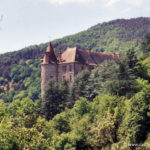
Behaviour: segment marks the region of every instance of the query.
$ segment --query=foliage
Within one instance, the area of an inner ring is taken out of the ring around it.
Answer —
[[[18,52],[2,57],[8,60],[1,59],[0,64],[6,64],[6,69],[0,73],[0,121],[0,149],[5,150],[20,150],[24,149],[43,150],[97,150],[104,149],[108,150],[113,149],[117,149],[121,150],[126,149],[147,149],[147,147],[140,147],[138,144],[149,144],[150,140],[150,63],[149,46],[150,44],[149,35],[147,35],[142,44],[141,56],[137,57],[134,49],[129,49],[124,57],[120,60],[106,62],[100,67],[87,72],[87,70],[79,73],[72,85],[68,85],[64,79],[59,85],[53,80],[49,83],[45,90],[45,94],[43,99],[39,102],[40,94],[40,61],[36,59],[34,60],[29,60],[33,56],[37,58],[39,54],[33,50],[22,51],[22,53]],[[104,33],[102,35],[110,35],[109,31],[115,35],[117,31],[111,30],[115,25],[119,31],[123,31],[118,27],[121,25],[127,29],[128,26],[122,24],[122,20],[117,20],[119,26],[116,25],[114,21],[96,26],[88,30],[88,35],[95,37],[93,30]],[[120,41],[130,37],[119,34]],[[103,27],[104,31],[99,31],[99,26]],[[131,30],[130,21],[126,21]],[[92,46],[87,44],[87,45],[94,49],[94,40]],[[127,35],[133,34],[134,36],[137,34],[129,33],[127,31]],[[29,51],[31,56],[30,56],[25,52]],[[136,146],[129,146],[131,144],[137,144]],[[74,36],[79,36],[83,34],[80,33]],[[147,26],[148,22],[144,22],[145,26]],[[10,57],[12,57],[13,60],[12,64]],[[138,32],[140,36],[143,33]],[[142,18],[137,21],[144,20]],[[117,40],[114,41],[117,45]],[[43,45],[40,50],[45,46]],[[101,51],[105,50],[104,47]],[[82,36],[82,42],[84,36]]]
[[[72,90],[71,94],[72,92],[72,95],[70,96],[74,97],[72,98],[76,100],[77,99],[81,96],[85,96],[85,90],[87,83],[88,85],[88,81],[90,74],[91,73],[87,70],[84,71],[77,75],[77,77],[76,77],[74,82],[73,83],[71,91]]]
[[[40,80],[41,82],[40,75],[40,67],[39,60],[27,60],[29,61],[20,60],[18,64],[13,64],[11,68],[10,76],[11,80],[5,79],[2,76],[0,79],[0,85],[1,83],[0,90],[1,88],[0,94],[0,98],[1,98],[6,102],[10,102],[16,99],[21,99],[28,96],[30,98],[33,100],[39,99],[40,97]]]
[[[69,96],[68,97],[69,93],[67,81],[63,80],[60,85],[57,84],[55,80],[51,80],[47,86],[45,90],[45,92],[42,104],[43,106],[43,112],[45,115],[46,119],[50,119],[58,113],[59,113],[63,110],[65,109],[65,105]]]
[[[136,63],[134,62],[129,62],[127,56],[123,59],[118,61],[119,60],[114,61],[104,62],[102,66],[91,71],[84,71],[77,76],[72,86],[72,90],[73,96],[74,99],[78,99],[78,98],[83,96],[92,101],[95,97],[101,93],[109,93],[114,95],[125,96],[128,98],[129,98],[134,95],[134,94],[137,90],[136,85],[137,72],[135,68],[136,67]],[[135,63],[131,66],[129,65],[132,63]]]
[[[53,40],[52,44],[57,55],[60,50],[63,51],[68,47],[76,46],[83,49],[91,49],[92,51],[109,52],[118,52],[122,54],[125,54],[127,50],[132,48],[136,51],[140,48],[140,43],[144,37],[150,30],[150,18],[142,18],[129,19],[131,20],[120,19],[96,25],[92,27],[85,31],[75,34],[76,35],[67,36],[61,39]],[[47,46],[47,42],[43,44],[30,46],[22,49],[21,50],[0,55],[0,98],[6,102],[10,102],[15,99],[22,98],[29,96],[33,100],[39,99],[40,95],[40,60],[43,56],[45,50]],[[142,49],[147,51],[145,45],[149,42],[145,40],[141,49]],[[90,100],[97,94],[97,90],[96,93],[90,96]],[[93,87],[88,87],[91,88]]]
[[[149,121],[149,117],[146,115],[149,113],[150,97],[150,91],[149,93],[150,86],[147,81],[139,80],[138,81],[140,88],[141,86],[141,91],[137,93],[136,94],[136,95],[131,98],[130,102],[130,106],[128,118],[127,127],[127,136],[130,143],[139,143],[140,141],[144,141],[145,139],[146,134],[149,127],[149,124],[147,124]]]

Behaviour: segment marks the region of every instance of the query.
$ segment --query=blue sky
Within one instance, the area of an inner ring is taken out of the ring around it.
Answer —
[[[120,18],[127,18],[142,17],[140,16],[146,17],[150,17],[150,0],[0,0],[0,53],[11,51],[18,50],[27,46],[35,44],[38,44],[62,37],[68,35],[76,33],[86,29],[96,24]]]

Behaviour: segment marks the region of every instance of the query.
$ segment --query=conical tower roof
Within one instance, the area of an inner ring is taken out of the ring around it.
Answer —
[[[53,47],[51,43],[52,42],[50,42],[47,48],[44,56],[44,60],[43,63],[49,63],[47,64],[52,63],[57,63],[57,59],[54,52]]]
[[[51,43],[51,41],[48,45],[47,50],[46,48],[46,52],[52,52],[53,51],[53,47]]]

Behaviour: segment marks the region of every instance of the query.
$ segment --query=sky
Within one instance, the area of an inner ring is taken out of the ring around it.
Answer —
[[[120,18],[130,19],[128,18],[143,17],[150,17],[150,0],[0,0],[0,53],[4,53],[6,52],[18,50],[31,45],[43,43],[69,35],[74,34],[87,29],[92,26],[97,24],[116,19]]]

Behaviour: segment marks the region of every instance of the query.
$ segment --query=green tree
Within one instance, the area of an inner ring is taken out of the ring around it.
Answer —
[[[129,143],[139,143],[144,141],[146,137],[148,131],[149,125],[149,120],[150,120],[148,116],[149,111],[150,99],[150,86],[147,81],[141,80],[139,78],[138,82],[141,89],[141,91],[140,91],[133,96],[130,100],[130,106],[129,113],[127,119],[127,127],[126,125],[127,133],[127,139]]]
[[[129,67],[127,63],[126,59],[121,60],[119,63],[115,64],[118,65],[112,70],[114,71],[110,72],[111,76],[112,77],[108,78],[104,86],[105,87],[105,91],[111,94],[115,94],[115,95],[131,97],[136,91],[135,84],[136,86],[135,78],[136,80],[136,77],[133,71]]]
[[[52,117],[54,117],[57,113],[61,112],[59,110],[59,103],[61,102],[61,98],[60,94],[59,87],[56,81],[52,80],[48,83],[48,84],[45,90],[45,92],[43,102],[43,111],[47,120],[52,119]]]
[[[37,102],[35,104],[31,99],[27,98],[25,98],[20,101],[21,100],[16,100],[11,103],[10,104],[7,109],[8,109],[8,113],[11,118],[10,120],[14,123],[14,126],[24,126],[28,128],[33,126],[34,122],[35,123],[38,116],[39,108]]]
[[[18,147],[17,140],[18,140],[16,135],[14,134],[16,134],[15,131],[12,130],[12,124],[10,124],[10,120],[9,120],[6,118],[4,118],[0,123],[0,149],[3,150],[19,150],[19,145]]]
[[[73,98],[73,100],[77,100],[80,96],[83,97],[81,96],[85,96],[85,90],[86,86],[88,83],[88,79],[90,75],[90,71],[86,70],[82,72],[77,75],[74,81],[72,86],[71,93],[73,95],[71,95]]]
[[[1,99],[0,102],[0,123],[1,121],[7,113],[6,112],[6,108],[4,103]]]
[[[88,82],[85,87],[85,93],[84,95],[87,99],[91,101],[98,95],[102,92],[102,82],[99,80],[101,80],[100,78],[101,74],[100,76],[100,69],[102,68],[97,68],[93,70],[92,70],[90,75],[88,79]]]
[[[61,96],[62,101],[63,100],[67,100],[68,98],[69,92],[69,88],[68,84],[66,80],[62,80],[62,82],[60,84],[59,88]]]
[[[143,54],[144,58],[148,57],[150,52],[150,34],[147,34],[144,38],[143,42],[141,44],[141,50]]]

